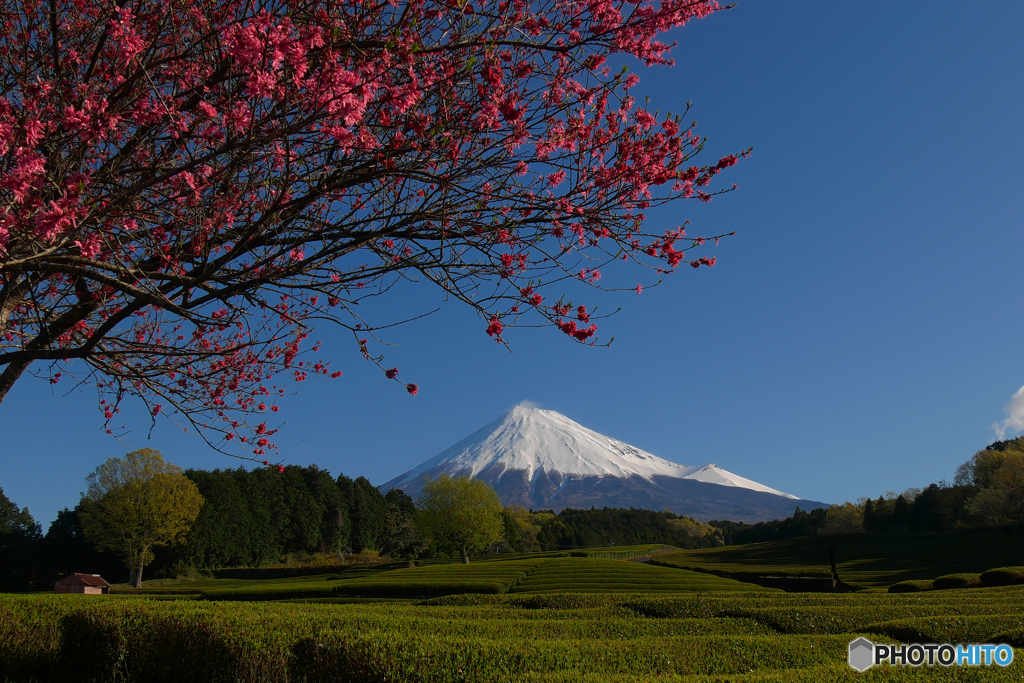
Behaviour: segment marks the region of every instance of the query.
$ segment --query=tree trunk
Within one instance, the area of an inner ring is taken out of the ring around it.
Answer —
[[[469,564],[469,556],[466,549],[464,547],[462,550],[461,548],[461,553],[464,565],[465,564]]]
[[[142,588],[142,577],[146,553],[148,549],[143,547],[143,550],[138,554],[136,562],[136,567],[132,572],[133,575],[131,585],[134,588]]]
[[[0,374],[0,404],[13,385],[36,358],[33,357],[33,352],[44,352],[52,347],[53,341],[72,328],[79,322],[87,318],[98,306],[91,298],[91,293],[81,278],[75,278],[75,286],[78,291],[79,303],[73,306],[54,321],[40,330],[37,336],[24,347],[23,351],[3,355],[10,359]],[[11,297],[0,310],[0,326],[6,330],[15,299]],[[5,287],[4,293],[10,296]]]
[[[19,362],[13,362],[7,365],[0,374],[0,403],[2,403],[5,397],[14,384],[29,366],[32,361],[23,361]]]

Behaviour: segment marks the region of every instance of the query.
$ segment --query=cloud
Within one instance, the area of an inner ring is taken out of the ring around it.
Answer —
[[[541,404],[538,402],[527,400],[522,400],[516,407],[533,409],[537,409],[541,408]],[[1022,391],[1024,391],[1024,387],[1022,387]]]
[[[1000,439],[1004,439],[1008,432],[1013,433],[1024,432],[1024,386],[1022,386],[1013,396],[1008,403],[1004,406],[1004,410],[1008,415],[1007,419],[1000,423],[993,424],[993,428]]]

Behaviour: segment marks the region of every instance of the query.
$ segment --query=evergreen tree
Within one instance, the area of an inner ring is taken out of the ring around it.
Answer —
[[[912,514],[911,505],[902,494],[896,498],[893,508],[891,531],[900,532],[905,532],[910,531],[913,519]]]
[[[27,507],[20,508],[4,494],[0,487],[0,591],[25,590],[31,587],[37,570],[38,557],[41,535],[41,527],[33,518]]]
[[[387,504],[383,496],[377,488],[364,477],[358,477],[353,484],[354,499],[353,512],[354,549],[358,552],[366,550],[380,551],[385,544],[385,513],[387,509]]]
[[[878,531],[878,521],[875,514],[874,503],[869,497],[864,503],[863,520],[863,527],[865,532],[870,533],[874,533]]]
[[[215,470],[211,472],[190,470],[185,473],[197,486],[205,501],[186,541],[183,556],[188,563],[196,567],[214,568],[258,565],[263,558],[254,548],[254,539],[259,533],[248,503],[237,478],[229,471]]]

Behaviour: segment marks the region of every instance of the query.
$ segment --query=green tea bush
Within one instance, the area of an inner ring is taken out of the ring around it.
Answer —
[[[335,584],[310,585],[306,584],[280,584],[282,585],[258,586],[259,585],[239,588],[213,588],[203,590],[200,595],[207,600],[221,600],[270,601],[300,598],[308,598],[329,597],[335,594]]]
[[[514,593],[563,591],[586,592],[616,591],[623,592],[672,591],[770,591],[759,586],[704,574],[646,564],[625,563],[621,561],[589,558],[558,558],[539,566],[509,590]]]
[[[909,580],[896,583],[888,588],[888,593],[904,593],[924,591],[931,589],[933,583],[929,580]]]
[[[1024,584],[1024,566],[1014,566],[991,569],[980,574],[980,581],[983,586],[1004,586]]]
[[[61,644],[60,622],[63,616],[84,607],[94,596],[42,596],[38,598],[0,595],[0,680],[7,679],[11,681],[45,681],[53,678]]]
[[[1021,627],[1002,632],[991,637],[989,642],[996,643],[1003,643],[1008,644],[1017,649],[1024,649],[1024,627]]]
[[[513,640],[454,638],[445,635],[380,633],[357,636],[327,633],[296,643],[290,668],[303,683],[394,681],[445,683],[480,681],[535,680],[549,672],[602,673],[617,681],[624,675],[665,676],[675,674],[735,674],[767,669],[812,666],[834,660],[845,652],[846,641],[842,638],[773,637],[769,640],[754,636],[697,636],[678,638],[648,638],[633,640],[535,640],[520,642]]]
[[[456,594],[426,599],[416,603],[419,605],[429,606],[460,607],[501,604],[503,600],[502,596],[483,594]]]
[[[472,582],[468,581],[456,582],[435,580],[431,581],[410,582],[399,584],[376,583],[366,582],[354,582],[337,586],[334,590],[334,595],[361,596],[396,596],[412,598],[420,598],[465,593],[503,594],[507,589],[507,584],[488,581]]]
[[[996,639],[1000,634],[1007,633],[1016,628],[1024,628],[1024,614],[1011,615],[955,616],[949,615],[919,618],[901,619],[873,624],[865,628],[865,632],[882,634],[904,643],[922,642],[943,643],[990,643],[1006,642]]]
[[[751,618],[781,633],[796,634],[817,634],[824,635],[863,632],[876,623],[896,620],[907,615],[909,609],[904,605],[884,606],[858,606],[743,608],[728,611],[727,616]],[[969,610],[951,606],[935,605],[921,605],[913,608],[913,613],[921,617],[938,617],[948,619],[962,618],[961,613]],[[993,606],[986,609],[994,611],[1005,611],[1004,607]],[[971,608],[971,612],[983,612],[986,608]]]
[[[979,584],[979,574],[967,573],[958,573],[956,574],[948,574],[937,578],[932,581],[931,588],[937,590],[963,588],[973,585]]]
[[[755,683],[897,681],[1021,681],[1024,657],[1008,668],[875,667],[860,675],[846,665],[846,644],[860,633],[878,641],[1001,642],[1024,648],[1024,585],[957,591],[930,591],[905,595],[759,592],[508,593],[447,595],[418,603],[332,604],[158,600],[136,596],[0,596],[0,681],[7,683],[115,683],[243,683],[347,682],[471,683]],[[425,572],[435,578],[486,580],[486,574],[455,569]]]

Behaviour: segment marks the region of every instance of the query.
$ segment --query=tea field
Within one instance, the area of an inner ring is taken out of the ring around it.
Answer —
[[[829,545],[833,549],[839,576],[843,583],[856,587],[879,588],[910,580],[931,580],[943,575],[957,573],[980,573],[996,567],[1024,565],[1024,536],[1017,534],[916,533],[912,534],[864,534],[805,537],[789,540],[658,554],[651,560],[655,564],[723,574],[741,578],[744,574],[783,576],[830,576]]]
[[[212,579],[145,587],[141,590],[117,589],[124,594],[144,594],[163,597],[184,596],[209,600],[248,600],[325,599],[346,600],[375,598],[418,599],[464,593],[502,594],[508,593],[563,592],[670,592],[684,591],[717,592],[723,591],[762,592],[767,590],[753,584],[691,571],[610,559],[580,552],[575,557],[564,553],[542,553],[519,556],[494,556],[473,561],[469,565],[454,561],[428,562],[412,568],[400,565],[357,566],[319,575],[272,579]],[[624,558],[639,552],[652,552],[651,547],[640,550],[621,551]]]
[[[613,551],[582,552],[486,557],[471,562],[431,561],[416,566],[379,564],[329,568],[324,574],[266,579],[217,579],[147,584],[143,589],[102,596],[36,594],[0,595],[0,683],[228,683],[386,683],[655,683],[919,681],[1024,681],[1024,654],[1008,667],[874,667],[860,674],[846,664],[847,643],[861,635],[876,643],[1004,643],[1024,649],[1024,584],[891,594],[879,589],[848,593],[788,593],[708,573],[622,559],[653,554],[657,547]],[[999,582],[1024,582],[1024,567],[1011,567],[991,575]],[[654,555],[654,562],[713,556],[709,551]],[[765,564],[749,563],[748,571],[764,571]],[[958,584],[947,577],[930,587]],[[929,567],[946,574],[950,565]]]
[[[612,683],[673,682],[1024,681],[1024,663],[1018,658],[1009,668],[875,667],[860,675],[845,663],[847,644],[860,633],[875,642],[1004,642],[1024,648],[1024,586],[893,595],[884,593],[806,594],[774,592],[584,593],[460,594],[420,601],[360,604],[183,600],[160,600],[139,596],[8,595],[0,597],[0,681],[255,682],[305,683],[393,681],[453,683],[460,682]]]

